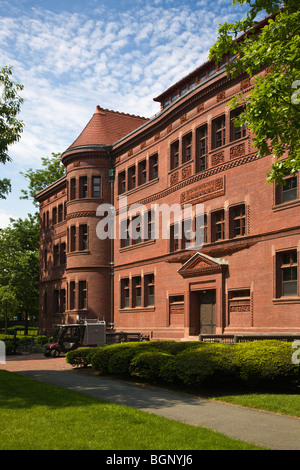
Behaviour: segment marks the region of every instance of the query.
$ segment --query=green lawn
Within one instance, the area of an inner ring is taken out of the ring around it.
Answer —
[[[250,394],[233,394],[215,397],[213,399],[230,403],[254,408],[287,415],[300,417],[300,395],[295,393],[285,394],[265,393],[254,393]]]
[[[219,433],[198,427],[188,425],[145,413],[135,409],[102,401],[79,393],[39,382],[14,373],[0,370],[0,450],[254,450],[260,448],[227,437]]]

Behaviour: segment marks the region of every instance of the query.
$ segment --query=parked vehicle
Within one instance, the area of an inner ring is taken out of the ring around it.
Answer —
[[[66,353],[69,351],[82,347],[91,347],[106,344],[117,343],[131,341],[140,341],[149,340],[149,337],[148,337],[136,332],[116,332],[112,330],[107,331],[105,321],[86,320],[82,320],[75,324],[58,325],[53,337],[53,341],[45,346],[44,355],[46,357],[59,357],[61,353]]]

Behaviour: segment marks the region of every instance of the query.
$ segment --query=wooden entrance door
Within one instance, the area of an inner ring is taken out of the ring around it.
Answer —
[[[200,334],[216,334],[216,290],[208,290],[206,291],[201,291],[199,295],[200,305]]]

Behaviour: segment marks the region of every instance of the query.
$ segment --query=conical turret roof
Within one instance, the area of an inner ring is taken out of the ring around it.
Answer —
[[[112,145],[112,144],[136,129],[149,120],[143,117],[132,115],[104,109],[97,105],[96,110],[89,122],[78,137],[68,149],[69,150],[79,147],[85,146],[104,145]]]

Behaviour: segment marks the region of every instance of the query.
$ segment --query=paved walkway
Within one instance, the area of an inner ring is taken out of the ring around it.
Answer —
[[[0,364],[0,368],[17,373],[51,384],[57,385],[83,393],[98,398],[120,404],[137,408],[143,411],[155,414],[194,425],[202,426],[225,434],[233,438],[271,449],[280,450],[300,450],[300,419],[213,401],[165,390],[147,385],[134,384],[87,374],[84,370],[76,371],[66,362],[64,357],[54,359],[45,358],[41,355],[8,357],[5,365]]]

